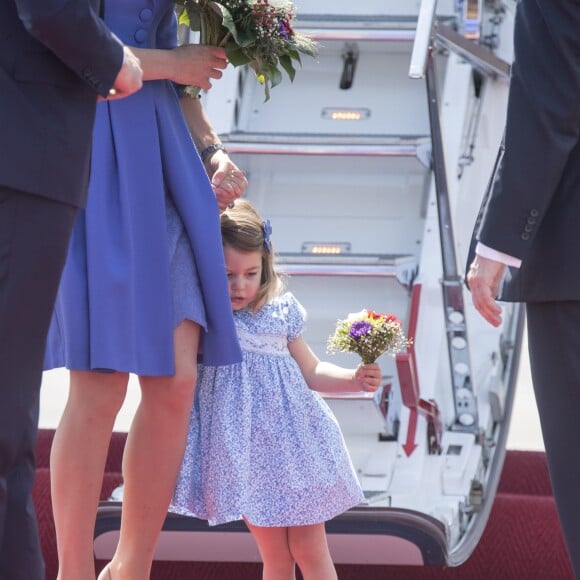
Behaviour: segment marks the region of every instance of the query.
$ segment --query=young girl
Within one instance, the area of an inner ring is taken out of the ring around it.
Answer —
[[[295,563],[299,566],[305,580],[336,579],[336,574],[327,545],[324,522],[358,504],[363,496],[336,419],[317,391],[330,392],[375,391],[380,384],[381,370],[375,363],[348,370],[319,360],[301,337],[305,321],[305,312],[292,293],[281,294],[282,283],[275,271],[269,223],[264,223],[247,200],[238,200],[220,216],[230,296],[238,335],[243,353],[243,362],[233,366],[200,366],[196,402],[192,412],[187,447],[171,508],[174,512],[206,519],[213,525],[243,518],[256,541],[262,558],[264,580],[290,580],[295,578]]]

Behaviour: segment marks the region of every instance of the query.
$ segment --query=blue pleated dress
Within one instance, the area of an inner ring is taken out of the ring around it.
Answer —
[[[45,368],[65,367],[76,370],[114,370],[146,375],[170,375],[174,373],[173,333],[175,326],[187,318],[203,326],[201,359],[206,364],[221,365],[239,361],[241,356],[231,312],[220,233],[218,206],[181,111],[176,90],[170,81],[147,81],[139,92],[125,99],[98,104],[93,143],[92,170],[87,208],[80,213],[74,230],[47,343]],[[121,40],[129,45],[145,48],[170,48],[177,45],[177,29],[173,2],[166,0],[105,0],[105,20]]]

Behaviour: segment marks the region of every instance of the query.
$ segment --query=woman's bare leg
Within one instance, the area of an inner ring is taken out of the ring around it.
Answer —
[[[289,528],[283,527],[262,527],[250,525],[246,519],[246,523],[255,540],[258,547],[263,564],[263,571],[262,580],[295,580],[295,563],[289,548],[288,535]]]
[[[337,576],[335,568],[331,558],[328,546],[324,523],[310,525],[288,527],[288,534],[290,550],[302,574],[304,580],[336,580]]]
[[[70,375],[70,386],[68,400],[52,443],[50,464],[51,468],[51,491],[53,512],[56,530],[59,565],[58,580],[88,580],[95,578],[93,548],[93,541],[96,513],[102,485],[103,474],[114,421],[126,395],[128,375],[123,373],[100,373],[72,371]]]
[[[183,457],[197,374],[197,356],[199,340],[199,326],[190,321],[185,321],[177,327],[174,334],[175,356],[175,375],[170,377],[140,377],[142,397],[130,429],[125,449],[123,463],[124,486],[122,518],[119,544],[116,553],[108,567],[112,580],[143,580],[149,578],[152,560],[160,531],[165,519]]]

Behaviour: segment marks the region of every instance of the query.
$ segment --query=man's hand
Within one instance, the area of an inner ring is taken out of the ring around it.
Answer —
[[[480,314],[491,324],[496,327],[500,325],[501,321],[501,308],[495,300],[498,294],[500,285],[505,269],[505,264],[477,255],[476,256],[470,267],[467,277],[467,282],[471,291],[473,303]]]
[[[142,87],[142,78],[143,74],[139,60],[134,54],[129,47],[124,46],[124,57],[122,67],[115,80],[113,87],[109,93],[108,100],[119,99],[131,95]]]

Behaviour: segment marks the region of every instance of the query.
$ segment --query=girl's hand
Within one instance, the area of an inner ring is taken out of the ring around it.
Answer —
[[[354,381],[359,390],[366,392],[375,392],[378,388],[380,386],[382,375],[380,367],[375,363],[365,365],[361,363],[357,368],[354,375]]]
[[[224,151],[217,151],[206,163],[206,169],[210,178],[212,187],[216,196],[220,211],[225,210],[237,198],[241,197],[244,193],[248,185],[244,171],[243,173]]]
[[[226,68],[228,63],[224,48],[218,47],[194,44],[187,44],[172,49],[171,53],[174,58],[173,67],[173,71],[171,77],[173,81],[185,85],[196,86],[206,90],[211,88],[211,84],[210,79],[220,79],[222,76],[222,70]]]

